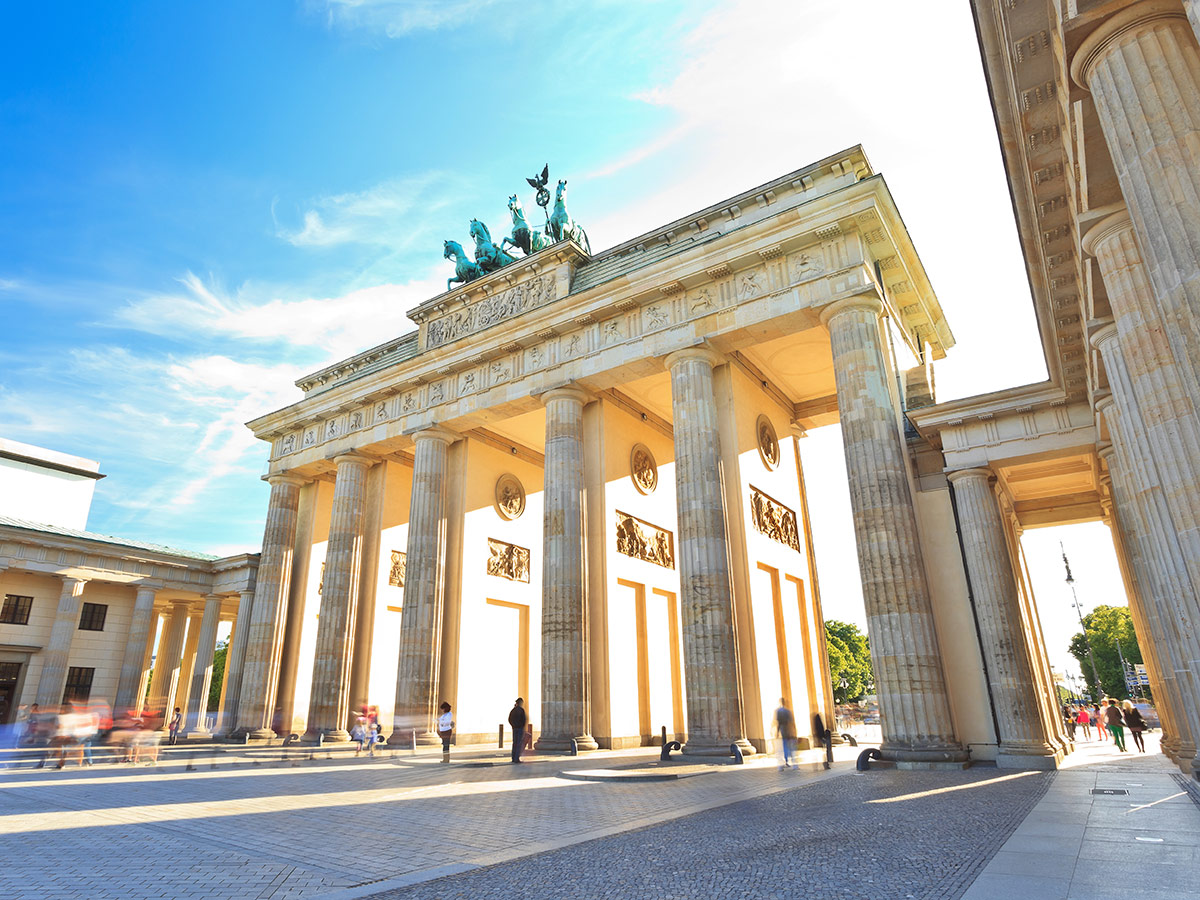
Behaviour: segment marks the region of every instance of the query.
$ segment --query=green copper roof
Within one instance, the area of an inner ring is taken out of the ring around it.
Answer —
[[[164,545],[130,539],[126,539],[54,525],[33,522],[6,516],[0,515],[0,525],[29,531],[98,542],[123,547],[148,551],[160,554],[201,561],[215,561],[221,557],[213,555],[175,548]]]

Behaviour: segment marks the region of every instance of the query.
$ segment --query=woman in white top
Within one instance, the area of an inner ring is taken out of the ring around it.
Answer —
[[[449,763],[450,746],[453,733],[454,723],[450,703],[442,702],[440,706],[440,714],[437,726],[438,734],[442,741],[443,753],[442,763]]]

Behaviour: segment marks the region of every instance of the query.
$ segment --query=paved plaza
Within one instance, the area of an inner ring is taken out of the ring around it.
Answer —
[[[1123,896],[1195,899],[1200,812],[1161,756],[1117,759],[1105,747],[1085,745],[1058,774],[1016,772],[981,766],[960,772],[853,771],[854,748],[840,748],[833,770],[825,772],[810,751],[801,770],[779,771],[774,760],[751,760],[745,765],[654,767],[655,750],[539,758],[514,768],[492,749],[461,752],[448,767],[432,756],[403,753],[371,759],[349,755],[231,748],[165,754],[158,766],[98,765],[90,769],[9,768],[0,773],[0,841],[5,849],[0,895],[6,898],[361,898],[509,897],[531,889],[544,897],[808,897],[990,900],[995,897],[1051,898],[1107,898],[1103,863],[1144,874],[1136,892],[1125,883]],[[1129,795],[1090,794],[1119,782]]]

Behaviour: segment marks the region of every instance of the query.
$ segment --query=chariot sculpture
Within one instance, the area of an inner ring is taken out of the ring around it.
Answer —
[[[456,283],[465,284],[519,259],[508,252],[509,248],[520,250],[523,255],[531,255],[562,240],[572,240],[590,254],[590,242],[585,230],[570,215],[566,206],[567,181],[563,179],[558,181],[554,194],[553,210],[550,209],[549,173],[547,164],[540,173],[526,180],[536,191],[535,203],[543,209],[546,221],[540,228],[532,228],[527,221],[518,194],[508,197],[508,206],[512,219],[512,231],[510,236],[503,237],[499,245],[493,242],[488,227],[478,219],[471,219],[469,233],[475,244],[474,261],[470,259],[459,243],[448,240],[444,242],[444,258],[455,260],[455,274],[447,280],[447,291]]]

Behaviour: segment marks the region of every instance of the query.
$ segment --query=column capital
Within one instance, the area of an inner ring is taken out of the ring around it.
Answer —
[[[1090,334],[1088,340],[1092,347],[1104,354],[1106,350],[1107,345],[1116,340],[1118,336],[1117,328],[1114,322],[1110,321]]]
[[[88,579],[67,575],[59,575],[60,578],[63,583],[63,593],[69,590],[76,594],[80,593],[88,582]]]
[[[1114,405],[1114,396],[1110,393],[1095,399],[1094,406],[1095,410],[1103,415],[1107,415],[1107,410]]]
[[[851,311],[860,310],[871,312],[878,318],[883,312],[883,303],[874,292],[860,294],[839,300],[821,309],[820,318],[822,325],[828,328],[831,320],[840,314]]]
[[[263,480],[267,481],[272,487],[279,485],[291,485],[299,487],[309,482],[309,480],[299,476],[283,473],[278,474],[271,474],[264,476]]]
[[[1133,230],[1133,224],[1127,207],[1122,209],[1099,220],[1086,232],[1081,241],[1081,246],[1085,253],[1091,256],[1098,256],[1101,245],[1111,238]]]
[[[575,400],[584,406],[593,399],[591,393],[575,384],[566,384],[549,390],[538,395],[537,398],[544,406],[553,400],[562,399]]]
[[[182,608],[185,609],[190,606],[190,600],[181,598],[175,598],[168,601],[172,607],[174,611],[178,611]]]
[[[214,593],[204,594],[205,601],[223,601],[225,595],[219,594]]]
[[[240,602],[245,604],[252,602],[256,592],[255,589],[239,590],[238,593]]]
[[[1185,13],[1177,0],[1143,0],[1119,11],[1103,21],[1097,28],[1082,41],[1070,62],[1070,73],[1073,80],[1081,87],[1090,90],[1090,80],[1095,68],[1112,44],[1130,32],[1143,31],[1154,27],[1165,20],[1178,19],[1191,31]]]
[[[984,467],[971,467],[946,472],[946,477],[951,484],[956,484],[959,480],[980,479],[989,482],[994,477],[994,473],[990,468]]]
[[[1115,447],[1111,444],[1107,444],[1097,449],[1097,457],[1111,467],[1110,459],[1115,455]]]
[[[808,430],[797,421],[791,421],[789,424],[789,429],[794,437],[798,439],[802,439],[808,437]]]
[[[352,465],[361,465],[365,467],[369,467],[377,462],[375,458],[353,451],[349,451],[338,454],[331,459],[340,469],[343,464]]]
[[[664,360],[665,367],[669,370],[673,369],[679,363],[690,360],[700,360],[708,363],[712,369],[725,363],[725,357],[707,345],[699,345],[675,351],[667,355]]]
[[[435,426],[420,429],[411,435],[415,445],[418,441],[431,440],[435,440],[443,443],[448,446],[459,440],[461,435],[453,431],[442,426]]]

